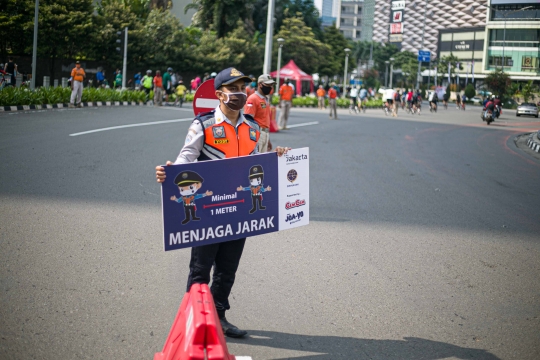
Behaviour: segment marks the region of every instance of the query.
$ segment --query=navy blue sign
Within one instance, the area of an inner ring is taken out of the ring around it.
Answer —
[[[419,50],[418,53],[418,61],[421,62],[430,62],[430,51],[425,51]]]
[[[166,179],[162,187],[162,200],[164,223],[165,251],[227,241],[279,230],[278,170],[278,164],[276,152],[258,155],[222,160],[199,162],[165,167]]]

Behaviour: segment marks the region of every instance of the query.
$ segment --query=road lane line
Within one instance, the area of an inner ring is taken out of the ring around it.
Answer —
[[[287,125],[287,128],[293,128],[305,126],[316,125],[320,123],[317,121],[314,122],[302,123],[299,124]]]
[[[193,121],[193,117],[188,118],[161,121],[144,123],[131,124],[111,127],[97,129],[88,131],[70,134],[69,136],[77,136],[89,134],[93,133],[106,131],[126,128],[144,126],[156,125],[169,123],[180,122]]]

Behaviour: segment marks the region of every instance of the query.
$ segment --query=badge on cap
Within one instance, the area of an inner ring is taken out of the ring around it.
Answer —
[[[231,76],[243,76],[243,74],[241,72],[234,68],[232,68],[230,75]]]
[[[254,129],[250,129],[250,139],[253,141],[257,141],[256,130]]]
[[[218,126],[213,128],[213,132],[214,138],[225,138],[225,131],[223,126]]]

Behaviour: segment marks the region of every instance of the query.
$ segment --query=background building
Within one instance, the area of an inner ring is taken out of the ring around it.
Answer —
[[[538,0],[491,0],[485,35],[487,40],[484,45],[484,53],[483,60],[484,70],[489,71],[502,68],[510,75],[513,80],[540,80],[540,4]],[[526,7],[532,7],[527,10],[519,10]]]
[[[364,0],[338,0],[339,5],[336,26],[346,38],[354,40],[361,40],[363,17],[363,10]]]
[[[397,16],[401,16],[400,26],[395,26],[402,29],[402,36],[396,36],[391,40],[403,50],[407,50],[416,53],[421,47],[424,18],[425,13],[424,49],[430,50],[435,58],[440,29],[458,28],[484,26],[486,22],[487,8],[479,5],[486,5],[488,0],[405,0],[399,1],[393,0],[377,0],[375,6],[373,40],[377,42],[390,42],[390,27],[391,21],[396,21]],[[392,12],[392,2],[395,9],[396,7],[402,14],[396,14],[397,11]],[[471,12],[471,5],[476,11]]]
[[[337,22],[338,11],[339,5],[340,0],[315,0],[314,3],[315,7],[318,9],[321,16],[321,22],[323,27],[331,26]]]

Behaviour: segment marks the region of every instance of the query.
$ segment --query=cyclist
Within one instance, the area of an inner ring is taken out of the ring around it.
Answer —
[[[404,89],[403,92],[401,100],[401,106],[403,111],[405,108],[406,103],[407,105],[407,96],[408,94],[406,89]]]
[[[394,115],[393,107],[394,101],[395,92],[394,90],[390,88],[385,90],[385,99],[386,101],[385,106],[386,104],[385,111],[387,115],[389,111],[392,111],[392,115]]]
[[[399,92],[399,90],[398,89],[395,93],[394,98],[394,109],[393,107],[394,112],[394,116],[398,117],[397,116],[399,107],[400,107],[401,99],[401,95]]]
[[[413,92],[410,88],[407,94],[407,110],[410,112],[412,108],[413,96]]]
[[[438,97],[436,93],[437,92],[431,92],[428,98],[430,106],[430,112],[435,111],[436,113],[437,109],[437,103]]]
[[[358,87],[352,87],[348,92],[349,102],[350,100],[349,112],[350,114],[353,110],[357,115],[358,111],[357,101],[358,91]]]
[[[365,112],[366,111],[366,107],[368,95],[368,91],[363,87],[362,87],[359,92],[358,95],[358,104],[360,109]]]
[[[462,110],[465,110],[465,103],[467,98],[466,97],[464,93],[461,97],[461,106]]]
[[[456,95],[456,107],[459,111],[461,107],[461,97],[459,93],[457,94]]]
[[[416,95],[413,96],[413,99],[415,99],[415,101],[413,105],[415,112],[421,113],[420,112],[422,99],[420,90],[419,89],[416,91]]]
[[[448,107],[448,96],[445,91],[445,94],[443,96],[443,105],[446,110]]]

